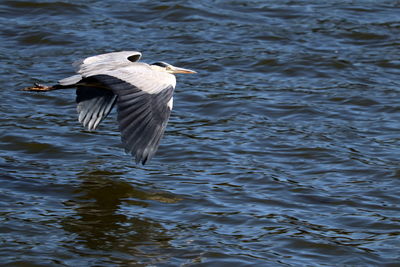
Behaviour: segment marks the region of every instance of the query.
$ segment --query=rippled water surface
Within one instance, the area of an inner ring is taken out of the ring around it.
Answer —
[[[232,1],[226,0],[190,1],[90,1],[44,0],[30,1],[2,0],[0,4],[0,56],[1,60],[0,149],[0,263],[10,266],[231,266],[288,266],[376,265],[394,266],[400,262],[400,134],[400,1]],[[149,62],[160,60],[198,71],[197,75],[179,76],[173,113],[164,138],[154,159],[147,166],[138,166],[123,151],[114,112],[95,132],[86,132],[77,121],[74,90],[57,91],[44,94],[23,92],[18,90],[35,82],[50,84],[73,73],[71,62],[84,57],[118,50],[137,50],[143,52],[143,60]]]

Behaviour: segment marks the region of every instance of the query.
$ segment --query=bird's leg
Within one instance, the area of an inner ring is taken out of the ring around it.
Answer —
[[[34,82],[34,86],[28,87],[21,89],[24,91],[35,91],[40,92],[45,91],[49,91],[61,89],[70,88],[69,86],[56,85],[50,86],[46,86],[41,84],[35,83]]]

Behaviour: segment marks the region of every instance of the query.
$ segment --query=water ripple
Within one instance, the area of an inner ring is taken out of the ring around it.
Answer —
[[[0,3],[1,24],[0,49],[2,83],[0,113],[1,132],[0,141],[1,251],[2,263],[8,265],[83,265],[87,266],[156,265],[264,266],[333,265],[395,265],[399,260],[399,196],[399,115],[399,4],[395,1],[333,1],[325,3],[318,1],[258,1],[224,0],[187,3],[175,0],[150,3],[146,1],[17,1],[7,0]],[[34,82],[51,83],[72,74],[71,62],[82,57],[112,51],[134,49],[142,51],[146,62],[161,60],[198,71],[198,76],[178,76],[174,108],[165,136],[155,158],[147,166],[136,166],[121,146],[115,112],[94,132],[87,132],[78,124],[73,91],[32,94],[16,90]]]

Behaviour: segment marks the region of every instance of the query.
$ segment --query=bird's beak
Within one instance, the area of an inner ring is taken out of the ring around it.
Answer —
[[[198,72],[191,70],[183,68],[181,68],[173,66],[171,69],[172,70],[171,73],[175,73],[173,74],[179,73],[190,74],[194,74]]]

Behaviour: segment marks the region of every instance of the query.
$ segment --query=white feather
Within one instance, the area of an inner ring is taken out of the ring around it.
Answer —
[[[171,98],[167,104],[167,105],[171,111],[173,107],[173,97],[171,97]]]

